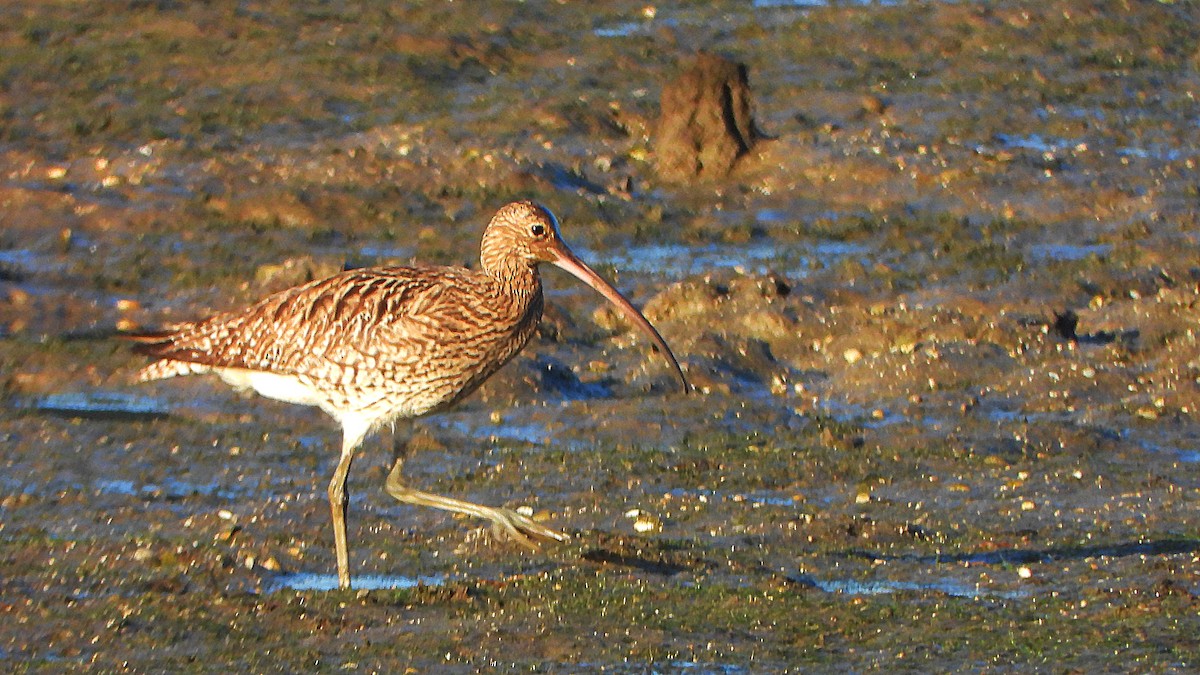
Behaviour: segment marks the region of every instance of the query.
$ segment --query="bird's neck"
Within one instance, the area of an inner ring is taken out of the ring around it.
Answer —
[[[498,326],[511,333],[513,337],[502,350],[505,354],[499,362],[504,362],[523,347],[532,336],[542,316],[544,307],[544,299],[540,277],[536,268],[529,268],[525,275],[493,278],[491,308]]]
[[[502,293],[511,297],[525,304],[530,303],[536,298],[540,298],[542,293],[542,287],[539,273],[536,267],[531,267],[522,264],[498,274],[489,271],[489,275],[493,278]]]

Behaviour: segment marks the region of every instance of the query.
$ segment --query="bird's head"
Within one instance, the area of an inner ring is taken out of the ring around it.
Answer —
[[[530,201],[519,201],[505,205],[493,216],[486,229],[481,247],[481,263],[485,272],[503,282],[527,277],[535,271],[538,264],[549,263],[566,271],[582,281],[613,303],[628,320],[646,333],[670,362],[687,392],[690,388],[679,364],[663,338],[648,320],[621,294],[574,254],[561,238],[558,220],[547,208]]]

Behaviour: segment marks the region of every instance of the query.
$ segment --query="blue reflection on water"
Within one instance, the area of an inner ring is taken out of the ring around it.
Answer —
[[[417,576],[413,577],[398,575],[360,575],[352,577],[351,581],[353,590],[398,590],[414,588],[421,586],[440,586],[445,582],[442,576]],[[283,590],[306,591],[332,591],[338,589],[337,575],[296,572],[276,576],[265,588],[265,592],[271,593]]]

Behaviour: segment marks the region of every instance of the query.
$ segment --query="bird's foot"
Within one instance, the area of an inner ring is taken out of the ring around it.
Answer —
[[[515,511],[504,508],[492,508],[487,516],[493,523],[493,530],[497,535],[502,534],[528,548],[536,550],[541,544],[556,543],[562,543],[567,541],[571,538],[564,533],[549,528]]]
[[[511,509],[491,507],[418,490],[403,484],[401,474],[402,460],[397,460],[386,481],[385,491],[401,502],[431,507],[485,519],[493,522],[493,530],[498,534],[502,533],[517,542],[533,550],[543,543],[561,543],[570,539],[566,534],[553,530]]]

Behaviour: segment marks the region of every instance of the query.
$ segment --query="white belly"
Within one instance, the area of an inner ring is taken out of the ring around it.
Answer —
[[[297,376],[241,369],[220,368],[215,371],[226,383],[241,390],[252,388],[260,395],[270,398],[295,404],[319,406],[325,401],[315,389],[301,381]]]

